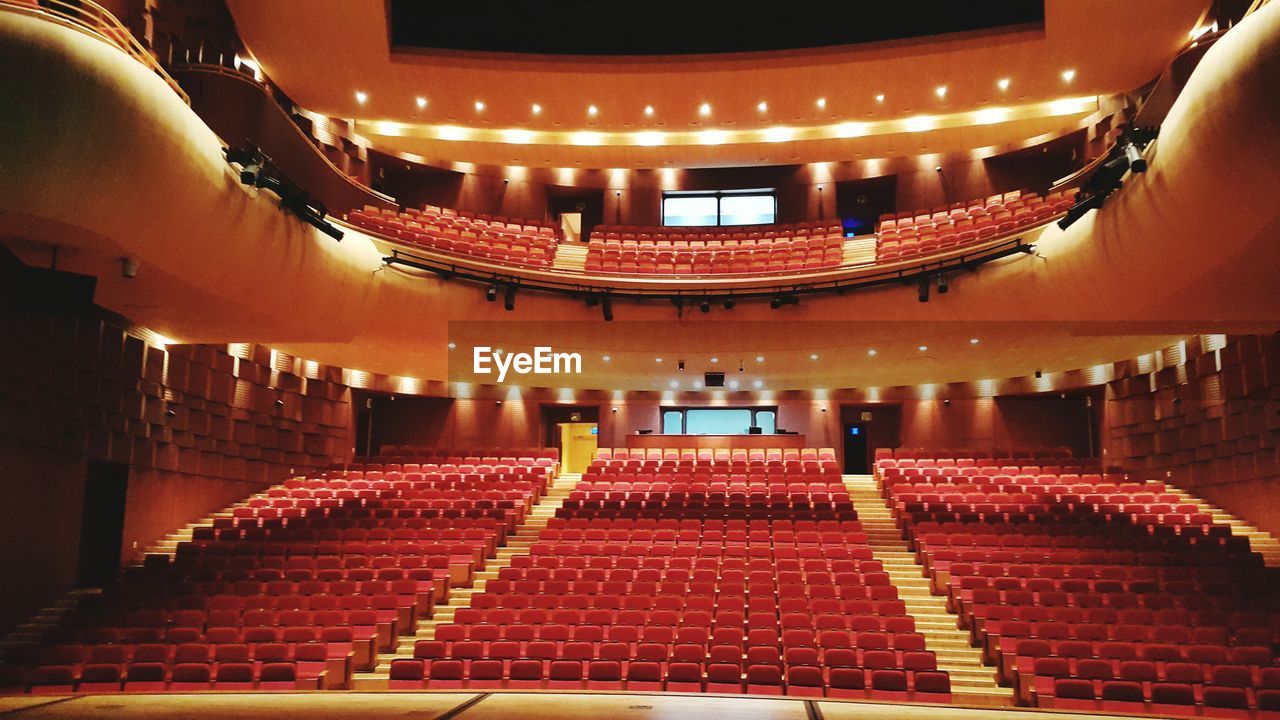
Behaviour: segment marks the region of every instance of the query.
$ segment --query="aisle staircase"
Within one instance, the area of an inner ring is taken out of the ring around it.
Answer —
[[[1232,535],[1248,537],[1251,549],[1261,554],[1267,567],[1280,567],[1280,543],[1274,536],[1185,490],[1166,483],[1166,491],[1180,496],[1184,502],[1196,504],[1202,512],[1210,513],[1215,524],[1224,524],[1232,527]]]
[[[949,673],[956,702],[963,704],[998,706],[1013,706],[1014,698],[1010,689],[998,687],[994,668],[984,666],[980,649],[971,646],[968,631],[959,629],[959,618],[947,610],[945,598],[933,595],[923,567],[918,564],[892,514],[874,478],[868,475],[844,475],[844,481],[865,532],[874,558],[881,561],[907,607],[907,612],[914,617],[917,630],[925,635],[927,648],[935,653],[939,669]]]
[[[841,267],[871,264],[876,261],[876,235],[865,235],[844,239],[842,246],[842,251]]]
[[[456,610],[470,606],[472,595],[482,592],[487,582],[497,578],[500,570],[510,566],[514,557],[528,555],[540,532],[544,529],[581,478],[580,474],[562,473],[553,480],[546,494],[531,509],[525,520],[497,551],[495,557],[488,561],[484,570],[476,573],[471,587],[451,587],[447,604],[436,605],[433,617],[419,621],[415,635],[399,637],[399,648],[393,652],[380,654],[375,671],[354,673],[353,690],[385,690],[388,686],[391,661],[396,657],[411,657],[416,640],[433,639],[436,625],[452,623]]]
[[[579,272],[584,272],[587,255],[587,245],[582,243],[559,242],[556,247],[556,252],[553,258],[552,267],[559,270]]]

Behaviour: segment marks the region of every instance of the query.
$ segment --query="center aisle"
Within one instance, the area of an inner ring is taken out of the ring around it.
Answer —
[[[500,570],[510,566],[514,557],[528,555],[540,532],[547,527],[548,523],[581,479],[581,474],[561,473],[552,480],[545,495],[533,506],[525,520],[497,551],[495,557],[483,570],[474,574],[474,581],[470,587],[456,587],[451,589],[448,604],[436,605],[433,617],[419,621],[415,635],[400,638],[401,648],[407,647],[411,653],[415,641],[434,639],[436,626],[453,623],[458,609],[470,607],[472,595],[483,592],[488,581],[497,578]],[[380,654],[376,669],[371,672],[358,672],[353,675],[353,690],[387,690],[390,677],[391,660],[405,655],[403,648]]]
[[[971,646],[968,632],[959,628],[959,617],[946,609],[946,598],[932,595],[929,583],[896,522],[874,478],[869,475],[843,475],[843,479],[868,539],[874,558],[880,560],[909,612],[916,620],[917,629],[925,634],[927,648],[936,654],[939,669],[947,672],[951,676],[952,690],[957,702],[962,704],[1004,706],[1012,705],[1014,698],[1011,690],[999,687],[993,668],[984,666],[980,650]]]

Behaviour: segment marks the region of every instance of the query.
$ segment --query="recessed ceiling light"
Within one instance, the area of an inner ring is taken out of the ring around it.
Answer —
[[[809,356],[810,360],[816,360],[818,359],[818,355],[815,353],[816,354],[812,354]]]
[[[762,113],[766,112],[768,109],[768,104],[764,101],[760,101],[757,106],[757,110]]]
[[[872,357],[876,356],[878,353],[877,349],[872,348],[867,351],[868,356],[872,356]]]
[[[714,364],[718,363],[718,357],[711,357],[710,360],[711,363]]]
[[[1010,78],[1002,78],[997,83],[998,87],[1002,92],[1008,89],[1010,85]]]
[[[701,380],[695,380],[693,383],[693,388],[696,389],[701,389],[703,384]]]
[[[428,102],[426,98],[420,96],[416,98],[416,104],[419,109],[422,109],[426,107]]]
[[[874,97],[878,104],[879,103],[883,103],[885,100],[885,95],[883,94],[878,94]]]
[[[980,341],[979,338],[970,338],[969,343],[973,345],[979,344]]]
[[[730,380],[728,384],[731,389],[738,389],[739,385],[739,383],[736,379],[734,380]]]
[[[355,91],[355,97],[356,101],[360,104],[364,104],[368,99],[368,95],[363,91]]]
[[[674,389],[679,387],[679,383],[677,380],[674,380],[670,381],[669,386]]]
[[[475,101],[474,106],[476,111],[479,112],[483,111],[485,108],[485,103],[482,101]]]
[[[709,116],[711,113],[711,107],[709,103],[704,102],[700,105],[699,110],[699,114],[703,116]]]
[[[825,97],[819,97],[816,102],[816,106],[820,109],[825,109],[827,102]]]
[[[655,111],[653,105],[647,105],[644,109],[644,114],[647,116],[652,116]]]
[[[601,359],[605,362],[610,362],[611,360],[611,356],[609,355],[604,355]]]
[[[1064,82],[1069,83],[1073,81],[1076,75],[1076,71],[1073,69],[1067,69],[1062,72],[1062,78]]]
[[[450,349],[455,349],[457,344],[453,342],[449,342],[447,346]]]
[[[537,103],[532,103],[531,110],[534,115],[539,115],[542,111],[542,106]]]
[[[588,115],[593,117],[598,114],[598,108],[593,104],[587,108]]]
[[[947,86],[942,85],[935,88],[935,94],[940,98],[945,98],[947,91]]]
[[[761,363],[759,362],[764,362],[765,359],[764,356],[757,356],[756,358],[756,362]]]
[[[923,352],[928,350],[928,346],[926,345],[920,345],[918,348],[919,351]]]
[[[655,362],[660,363],[664,362],[662,357],[657,357],[656,359],[655,357]]]
[[[759,379],[753,381],[753,386],[756,388],[761,388],[763,385],[763,381]]]

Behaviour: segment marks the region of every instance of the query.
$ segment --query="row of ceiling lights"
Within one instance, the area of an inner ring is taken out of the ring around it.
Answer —
[[[1064,84],[1071,84],[1075,78],[1077,72],[1073,69],[1066,69],[1060,74]],[[712,113],[711,103],[703,102],[698,106],[698,114],[703,117],[709,117]],[[1006,92],[1012,83],[1008,77],[997,80],[996,85],[1001,92]],[[933,92],[940,99],[944,99],[948,92],[948,85],[938,85]],[[362,105],[368,101],[369,95],[364,91],[355,91],[356,102]],[[419,96],[414,99],[418,109],[425,109],[429,103],[427,97]],[[593,118],[598,116],[600,111],[597,105],[591,103],[586,110],[587,115]],[[531,106],[532,115],[538,116],[543,112],[543,106],[534,102]],[[827,107],[827,98],[819,97],[814,103],[820,111]],[[478,114],[486,109],[486,102],[476,100],[473,107]],[[653,117],[656,111],[653,105],[646,105],[643,110],[645,117]],[[761,114],[768,112],[769,106],[767,101],[760,101],[757,105],[757,109]],[[880,93],[875,96],[875,101],[882,104],[886,98],[886,94]]]

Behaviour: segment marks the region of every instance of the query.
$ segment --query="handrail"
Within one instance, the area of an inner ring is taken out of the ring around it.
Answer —
[[[182,63],[171,66],[175,72],[205,73],[221,75],[249,84],[268,96],[272,103],[278,107],[266,84],[241,71],[217,64],[201,63]],[[393,197],[369,187],[359,182],[343,171],[326,155],[315,146],[313,140],[290,118],[289,124],[300,138],[315,150],[315,154],[327,164],[331,170],[347,183],[360,191],[373,196],[396,207],[398,201]]]
[[[122,50],[158,76],[182,99],[185,104],[190,105],[190,99],[175,80],[168,74],[156,59],[113,14],[91,0],[39,0],[39,4],[17,0],[0,0],[0,8],[60,22],[90,33]]]

